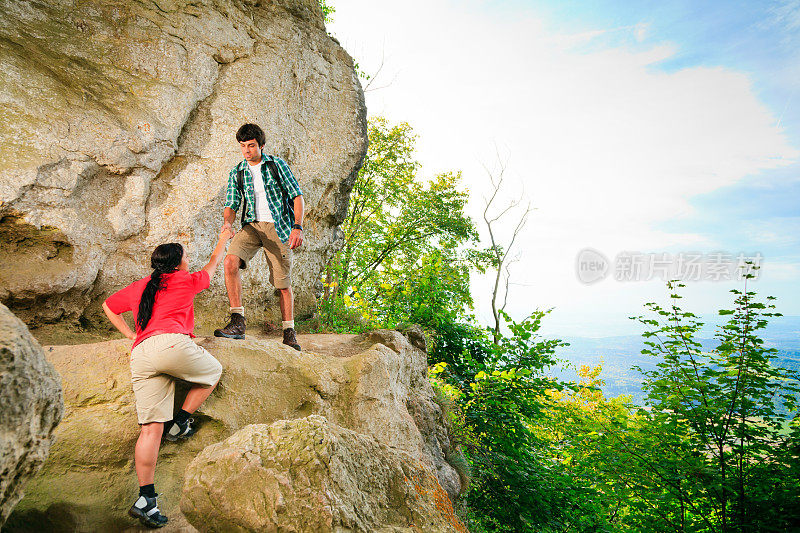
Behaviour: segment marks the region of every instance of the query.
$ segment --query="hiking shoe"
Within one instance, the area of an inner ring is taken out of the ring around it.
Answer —
[[[131,517],[139,519],[143,525],[153,528],[159,528],[164,526],[168,523],[168,518],[161,514],[157,506],[157,496],[152,498],[141,495],[129,510],[128,512]]]
[[[238,313],[232,313],[228,324],[222,328],[214,331],[214,336],[236,339],[245,339],[245,332],[246,322],[244,316]]]
[[[194,419],[189,417],[183,424],[174,421],[170,424],[168,429],[164,433],[164,438],[172,442],[187,438],[194,434],[197,428],[193,427]]]
[[[287,328],[283,330],[283,344],[290,346],[296,350],[301,352],[301,348],[297,341],[295,332],[294,328]]]

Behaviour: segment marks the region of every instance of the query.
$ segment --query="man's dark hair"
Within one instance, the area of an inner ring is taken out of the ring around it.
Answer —
[[[259,146],[262,147],[265,145],[265,133],[257,124],[247,123],[240,127],[236,134],[236,138],[238,142],[243,142],[251,140],[256,140]]]

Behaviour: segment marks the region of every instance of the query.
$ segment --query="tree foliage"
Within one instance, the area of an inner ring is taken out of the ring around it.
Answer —
[[[644,371],[647,403],[643,406],[632,405],[630,397],[605,398],[601,391],[600,366],[580,368],[578,384],[561,383],[548,376],[547,369],[557,363],[556,352],[564,342],[539,338],[537,331],[545,313],[536,313],[518,325],[505,316],[511,334],[502,335],[498,347],[490,340],[490,329],[463,324],[435,348],[433,357],[447,362],[436,377],[460,392],[456,395],[462,428],[458,431],[474,478],[465,500],[467,521],[478,531],[513,531],[788,532],[800,529],[800,437],[796,401],[800,387],[796,376],[774,364],[776,349],[767,347],[758,334],[775,314],[771,296],[765,304],[757,301],[753,292],[733,290],[734,308],[719,311],[727,320],[717,331],[718,347],[705,353],[695,337],[702,325],[695,315],[679,308],[678,284],[670,284],[671,304],[666,308],[652,302],[645,305],[654,316],[637,317],[647,328],[645,353],[657,359],[655,370]]]
[[[758,301],[754,292],[733,290],[733,308],[721,310],[716,349],[704,352],[697,335],[703,325],[696,315],[680,308],[679,283],[669,282],[670,305],[644,304],[649,313],[635,318],[644,326],[645,353],[656,362],[652,370],[642,370],[645,405],[635,406],[629,397],[605,398],[600,366],[580,368],[578,384],[553,378],[558,350],[567,343],[542,337],[538,330],[549,311],[536,311],[518,323],[498,307],[496,316],[507,325],[480,326],[471,315],[470,271],[497,268],[507,253],[496,240],[489,249],[479,249],[475,227],[464,211],[469,193],[460,188],[458,172],[443,173],[423,182],[414,155],[415,136],[407,123],[393,124],[375,117],[369,123],[370,150],[355,183],[343,232],[343,246],[326,267],[320,315],[327,329],[350,331],[415,322],[426,328],[434,340],[429,348],[430,378],[447,417],[452,446],[446,458],[458,467],[469,487],[456,506],[472,532],[611,532],[622,531],[704,533],[786,532],[800,530],[800,420],[797,416],[798,376],[775,365],[776,352],[759,336],[775,313],[774,298]]]
[[[654,316],[635,317],[649,329],[643,334],[646,342],[644,353],[658,359],[654,370],[643,371],[646,406],[631,406],[625,398],[606,400],[597,389],[599,382],[596,375],[589,382],[593,393],[584,388],[580,396],[559,398],[562,409],[552,419],[562,455],[569,457],[575,480],[594,480],[586,494],[595,505],[596,522],[611,530],[695,532],[724,532],[793,531],[800,527],[800,488],[796,407],[797,377],[773,364],[776,350],[766,347],[757,333],[765,327],[775,305],[756,301],[754,292],[734,290],[734,309],[721,310],[719,315],[730,318],[717,332],[718,347],[706,354],[695,337],[702,325],[695,315],[678,306],[680,284],[670,283],[671,304],[666,308],[652,302],[645,305]]]
[[[343,225],[344,243],[327,267],[322,311],[329,316],[347,308],[357,308],[364,321],[372,325],[394,325],[401,322],[416,322],[432,330],[447,320],[463,315],[473,305],[469,289],[469,263],[462,248],[478,239],[474,224],[464,212],[469,193],[459,189],[460,173],[441,173],[424,183],[418,179],[419,164],[414,158],[415,136],[407,123],[392,125],[378,116],[370,120],[368,154],[353,187],[347,218]]]
[[[674,531],[783,531],[800,526],[800,505],[783,506],[800,494],[798,480],[787,480],[778,473],[792,469],[794,441],[787,431],[792,421],[790,413],[796,413],[797,376],[773,364],[778,350],[766,347],[759,333],[775,315],[772,296],[764,303],[757,301],[753,291],[731,290],[735,296],[733,308],[720,310],[720,315],[730,318],[716,334],[719,344],[711,353],[704,353],[695,337],[702,324],[695,315],[679,308],[677,290],[683,284],[669,283],[672,303],[667,310],[652,302],[645,305],[659,318],[638,317],[650,330],[644,333],[648,347],[643,352],[660,359],[655,370],[644,372],[647,409],[640,413],[652,438],[657,437],[662,452],[656,457],[651,456],[638,481],[652,487],[654,493],[674,502],[670,510],[648,497],[647,502],[662,509],[660,523]]]
[[[520,322],[515,322],[505,313],[500,314],[510,333],[500,337],[496,345],[491,330],[463,324],[454,330],[469,336],[469,342],[436,342],[432,357],[443,361],[444,371],[437,372],[437,379],[444,380],[458,391],[456,398],[463,426],[455,432],[456,443],[462,447],[470,466],[471,476],[470,488],[465,498],[465,514],[471,531],[532,531],[562,523],[575,495],[570,489],[569,471],[563,465],[552,461],[548,436],[536,428],[552,404],[551,391],[564,391],[564,385],[549,375],[547,369],[556,363],[555,352],[563,341],[543,339],[538,332],[541,321],[548,311],[537,311]]]
[[[323,19],[326,24],[333,22],[332,16],[335,12],[335,7],[329,4],[327,0],[319,0],[319,4],[323,14]]]

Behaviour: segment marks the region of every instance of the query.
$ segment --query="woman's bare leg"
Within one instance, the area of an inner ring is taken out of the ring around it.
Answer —
[[[154,483],[154,473],[164,425],[162,422],[154,422],[141,425],[140,435],[135,446],[135,465],[139,486],[142,486]]]
[[[199,407],[209,396],[216,386],[216,383],[210,386],[202,385],[194,385],[189,391],[183,403],[182,409],[188,413],[192,413],[199,408]]]

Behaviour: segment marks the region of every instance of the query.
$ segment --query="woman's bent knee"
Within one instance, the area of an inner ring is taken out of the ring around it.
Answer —
[[[162,433],[163,429],[163,422],[148,422],[150,423],[141,424],[140,429],[141,433],[147,435],[153,435]]]
[[[214,385],[212,386],[216,386],[221,378],[221,375],[223,371],[223,367],[219,361],[215,359],[217,368],[216,372],[216,376],[214,380]]]

